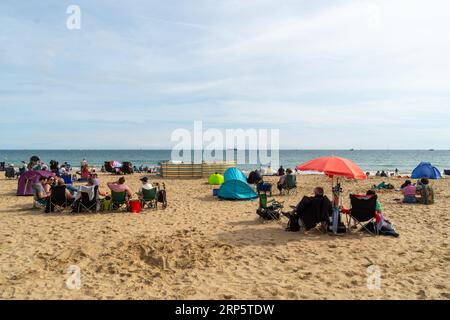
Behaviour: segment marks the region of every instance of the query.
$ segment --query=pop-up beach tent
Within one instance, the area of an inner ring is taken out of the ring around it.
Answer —
[[[255,192],[248,184],[245,176],[239,169],[235,168],[229,168],[224,174],[225,181],[222,185],[217,196],[222,199],[237,200],[249,200],[257,198],[257,194]]]
[[[52,172],[48,171],[35,171],[31,170],[26,172],[21,175],[19,180],[18,181],[18,185],[17,196],[30,196],[33,194],[32,191],[32,187],[35,183],[39,182],[40,177],[43,176],[47,178],[56,175]]]
[[[440,171],[430,163],[428,162],[421,162],[413,171],[410,178],[415,179],[425,178],[432,179],[441,179],[442,177]]]

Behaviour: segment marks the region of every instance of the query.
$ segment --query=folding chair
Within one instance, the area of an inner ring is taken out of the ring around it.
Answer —
[[[145,208],[146,205],[149,208],[153,208],[157,209],[157,193],[158,189],[155,187],[156,188],[148,189],[142,189],[142,198],[141,200],[142,208]]]
[[[257,210],[257,214],[262,218],[265,220],[280,220],[281,215],[281,211],[283,208],[283,204],[273,199],[269,201],[266,193],[261,193],[257,196],[259,196],[259,207]]]
[[[66,186],[53,186],[51,189],[51,194],[48,201],[47,200],[46,212],[54,212],[55,210],[59,212],[63,212],[68,206],[68,201],[66,195]]]
[[[89,196],[89,192],[87,190],[83,190],[81,187],[79,193],[80,191],[81,196],[79,200],[76,208],[78,213],[85,211],[90,213],[97,212],[99,208],[98,190],[98,186],[94,186],[94,198],[91,200]]]
[[[292,174],[288,174],[285,178],[285,185],[282,190],[286,190],[287,194],[290,195],[292,191],[292,194],[296,193],[297,191],[296,176]]]
[[[128,211],[129,204],[129,201],[127,192],[126,191],[122,192],[116,192],[112,191],[111,195],[112,205],[112,209],[115,210],[121,209],[121,208],[125,206]]]
[[[377,224],[375,224],[375,233],[367,228],[362,222],[379,222],[380,218],[377,211],[377,195],[350,195],[351,206],[351,210],[344,210],[343,213],[347,214],[347,221],[349,231],[350,229],[350,224],[353,219],[357,224],[361,225],[364,229],[372,235],[379,235]]]

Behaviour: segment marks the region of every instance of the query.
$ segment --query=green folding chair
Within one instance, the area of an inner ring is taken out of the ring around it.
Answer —
[[[285,187],[282,189],[286,190],[286,191],[288,195],[292,194],[297,193],[297,186],[296,175],[290,174],[285,176]]]
[[[257,196],[259,196],[259,207],[257,210],[257,214],[262,218],[265,220],[280,220],[281,215],[281,211],[283,208],[283,203],[281,203],[273,199],[268,201],[268,197],[266,193],[261,193]]]
[[[157,198],[156,200],[157,194],[157,187],[150,189],[142,189],[142,197],[141,202],[142,208],[145,208],[146,205],[149,208],[153,208],[157,209]]]
[[[124,207],[128,210],[129,205],[129,201],[127,192],[126,191],[122,192],[116,192],[112,191],[111,195],[112,207],[113,210],[118,210]]]

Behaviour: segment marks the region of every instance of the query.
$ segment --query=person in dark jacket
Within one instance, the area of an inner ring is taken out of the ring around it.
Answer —
[[[260,173],[256,170],[251,172],[250,173],[247,179],[248,184],[258,184],[262,179]]]
[[[290,221],[287,231],[298,231],[296,227],[300,220],[306,231],[316,227],[318,223],[325,224],[329,223],[329,220],[332,215],[332,204],[328,197],[324,195],[324,191],[322,187],[316,187],[314,190],[314,196],[310,197],[306,196],[305,195],[292,212],[288,213],[283,213]]]

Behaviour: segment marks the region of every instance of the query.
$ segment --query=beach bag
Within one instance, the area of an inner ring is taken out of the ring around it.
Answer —
[[[110,199],[102,199],[100,205],[100,210],[101,212],[105,212],[112,211],[112,200]]]
[[[288,224],[286,230],[287,231],[292,232],[296,232],[300,231],[300,226],[299,219],[297,215],[291,215],[289,218]]]

